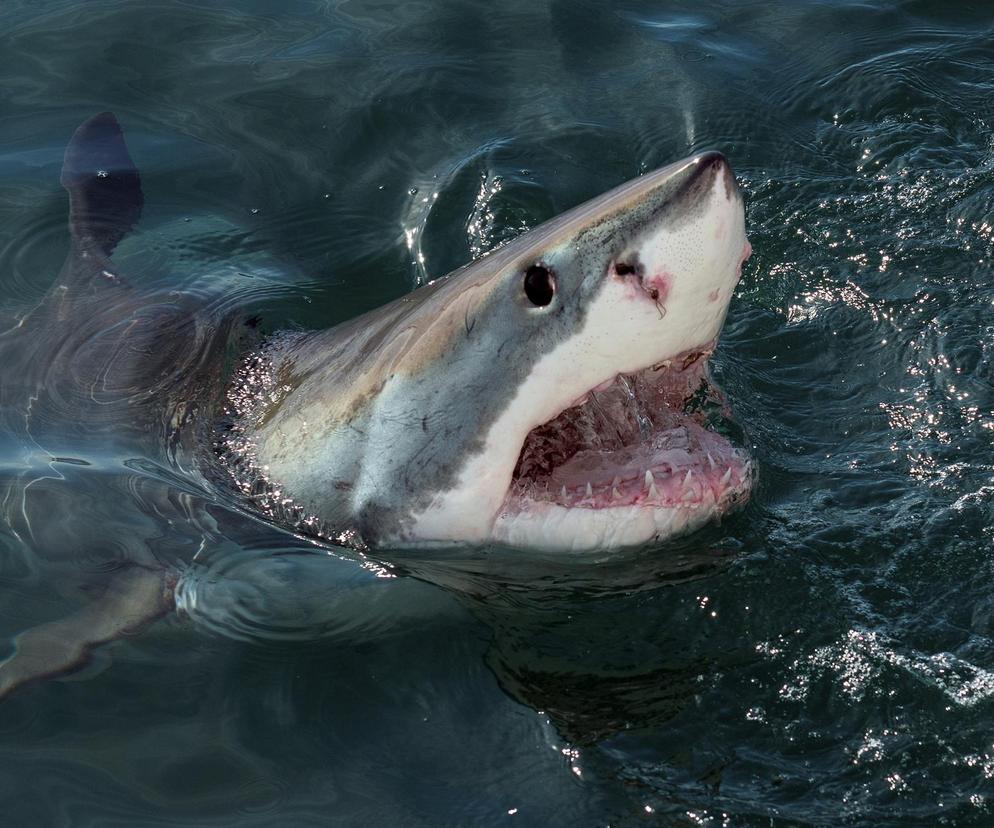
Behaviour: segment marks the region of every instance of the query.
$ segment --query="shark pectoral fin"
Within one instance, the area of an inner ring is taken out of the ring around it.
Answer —
[[[70,228],[74,243],[96,248],[102,254],[109,255],[140,218],[144,202],[139,173],[132,160],[117,120],[111,112],[105,112],[89,118],[75,132],[66,150],[60,182],[70,195]]]
[[[66,673],[83,666],[94,648],[135,630],[166,613],[173,607],[172,580],[164,570],[152,570],[137,566],[132,566],[115,575],[105,591],[98,599],[67,617],[29,629],[17,637],[15,653],[0,665],[0,699],[25,683]]]

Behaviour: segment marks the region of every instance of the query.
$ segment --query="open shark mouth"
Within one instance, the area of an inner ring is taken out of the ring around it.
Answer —
[[[754,478],[753,464],[746,453],[713,428],[723,426],[728,407],[708,378],[707,358],[713,347],[712,343],[632,374],[621,374],[591,391],[553,419],[533,429],[526,438],[513,473],[511,486],[497,521],[497,535],[513,541],[519,531],[534,531],[536,519],[546,524],[564,521],[586,523],[595,535],[603,528],[612,534],[600,539],[611,546],[619,541],[617,533],[642,542],[676,531],[688,531],[747,500]]]

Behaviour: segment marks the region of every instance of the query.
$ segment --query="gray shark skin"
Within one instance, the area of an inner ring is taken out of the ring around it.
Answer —
[[[195,470],[202,446],[210,442],[210,419],[221,398],[223,357],[235,329],[236,318],[213,315],[203,300],[178,292],[141,291],[117,270],[109,255],[138,220],[144,203],[140,180],[113,114],[103,112],[78,128],[66,151],[62,180],[70,198],[70,249],[64,267],[40,304],[0,333],[0,421],[4,439],[15,444],[24,471],[7,485],[2,502],[5,520],[21,541],[50,559],[75,540],[77,546],[100,543],[72,530],[73,517],[102,508],[81,482],[77,503],[67,502],[64,480],[83,468],[107,473],[105,485],[117,486],[116,471],[122,467],[160,468],[165,474]],[[137,524],[110,543],[120,550],[100,555],[101,559],[162,569],[164,555],[150,552]],[[127,482],[135,495],[155,486],[152,474]],[[150,504],[160,495],[148,493]],[[179,504],[168,511],[184,511]]]
[[[6,433],[43,446],[46,456],[90,450],[106,453],[139,445],[157,458],[176,457],[195,442],[187,427],[219,397],[221,359],[232,319],[219,330],[205,330],[203,306],[188,295],[174,292],[150,293],[139,291],[120,273],[109,258],[117,244],[140,217],[143,202],[140,181],[114,116],[104,112],[79,127],[67,150],[61,181],[70,194],[70,251],[62,271],[40,305],[0,334],[0,413]]]
[[[70,251],[62,271],[39,306],[0,332],[0,430],[21,461],[0,480],[2,517],[18,542],[67,576],[58,588],[67,595],[81,556],[101,578],[99,596],[66,618],[43,621],[20,636],[14,653],[0,665],[0,697],[32,680],[73,670],[95,648],[172,610],[179,571],[205,546],[220,540],[213,507],[245,505],[266,520],[305,535],[382,553],[414,547],[488,544],[565,553],[633,546],[689,532],[746,500],[755,477],[748,456],[710,429],[688,400],[711,395],[706,368],[748,251],[741,194],[723,156],[707,152],[641,177],[544,224],[468,266],[382,308],[327,331],[280,336],[248,353],[231,377],[224,372],[244,330],[237,312],[183,292],[143,290],[116,269],[110,255],[142,215],[141,181],[114,115],[102,112],[79,127],[67,148],[61,181],[69,194]]]
[[[0,432],[12,458],[0,480],[0,507],[8,530],[35,559],[28,562],[71,604],[80,604],[82,586],[99,594],[67,618],[46,621],[19,636],[14,654],[0,666],[0,697],[30,680],[64,672],[85,661],[93,647],[137,628],[172,609],[178,564],[210,526],[195,476],[186,481],[181,470],[194,468],[200,447],[210,442],[210,414],[223,394],[220,368],[237,320],[211,317],[202,301],[180,293],[140,291],[117,271],[109,255],[141,216],[143,201],[140,180],[114,115],[105,112],[80,125],[67,148],[61,181],[70,195],[70,249],[64,267],[40,304],[0,333]],[[173,528],[171,537],[163,533],[163,523]]]

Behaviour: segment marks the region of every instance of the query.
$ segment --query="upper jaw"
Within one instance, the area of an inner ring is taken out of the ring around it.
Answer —
[[[634,231],[628,227],[634,243],[605,264],[600,291],[590,303],[586,325],[561,350],[560,358],[540,361],[532,375],[545,385],[545,398],[530,414],[529,430],[556,417],[564,410],[585,400],[591,392],[610,385],[619,377],[694,356],[710,356],[720,334],[734,290],[740,278],[742,265],[752,252],[745,234],[743,200],[725,159],[718,153],[708,153],[672,166],[679,169],[685,180],[672,200],[668,222],[655,218]],[[666,169],[654,175],[665,177]],[[687,215],[677,212],[681,205]]]

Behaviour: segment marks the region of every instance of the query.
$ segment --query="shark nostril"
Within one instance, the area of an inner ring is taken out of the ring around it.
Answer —
[[[619,276],[624,276],[636,273],[636,267],[630,264],[622,262],[617,262],[614,266],[615,273]]]

